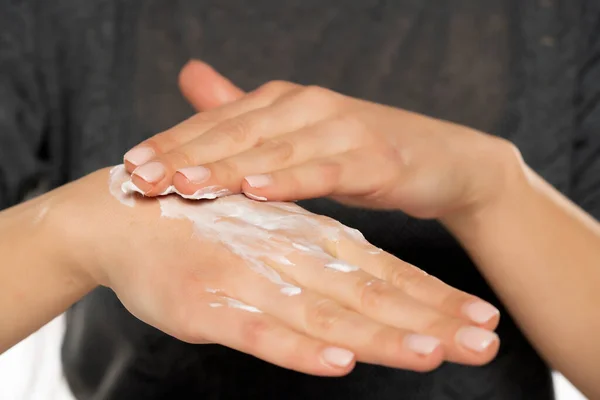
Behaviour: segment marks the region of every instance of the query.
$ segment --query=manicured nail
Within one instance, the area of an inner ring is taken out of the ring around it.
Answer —
[[[323,359],[326,363],[336,367],[346,367],[350,365],[353,361],[355,357],[353,353],[347,350],[335,347],[328,347],[323,351],[322,355]]]
[[[192,183],[200,184],[204,182],[209,179],[211,174],[210,170],[204,167],[200,166],[196,166],[194,167],[189,167],[183,168],[177,171],[183,175]]]
[[[457,341],[465,347],[476,352],[483,352],[493,343],[499,340],[497,335],[493,332],[477,327],[470,326],[472,327],[464,327],[459,330],[456,335]]]
[[[267,201],[267,198],[262,196],[258,196],[251,193],[245,192],[244,193],[245,195],[251,199],[258,201]]]
[[[148,183],[154,183],[159,181],[165,177],[166,171],[163,165],[159,162],[150,162],[137,168],[133,172],[133,174],[138,176]]]
[[[483,324],[489,321],[493,318],[499,315],[499,310],[490,304],[486,302],[482,301],[475,301],[466,304],[463,308],[464,314],[468,317],[474,322],[479,324]]]
[[[434,352],[436,348],[441,344],[440,340],[434,337],[425,335],[415,334],[410,334],[405,337],[405,343],[408,348],[417,353],[424,355],[428,355]]]
[[[246,182],[252,187],[255,188],[261,188],[270,185],[272,182],[270,175],[253,175],[245,177]]]
[[[125,160],[136,166],[140,166],[140,165],[144,164],[154,157],[155,153],[153,149],[149,147],[136,147],[127,152],[124,156],[124,160]]]

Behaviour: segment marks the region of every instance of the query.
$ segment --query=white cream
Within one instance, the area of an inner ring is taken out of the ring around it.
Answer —
[[[304,252],[310,252],[311,250],[311,248],[307,246],[296,243],[294,243],[291,245],[295,248]]]
[[[246,304],[238,300],[231,298],[227,297],[223,297],[229,307],[243,310],[254,313],[262,313],[262,311],[255,307]]]
[[[135,207],[135,198],[133,194],[129,192],[124,192],[122,189],[123,182],[128,181],[130,178],[128,174],[125,169],[124,165],[117,165],[110,170],[109,177],[109,190],[112,195],[123,204],[129,207]]]
[[[293,296],[296,295],[301,294],[302,290],[301,288],[290,285],[290,286],[282,288],[280,292],[289,296]]]
[[[351,272],[359,270],[360,268],[356,266],[346,263],[342,261],[336,260],[325,264],[325,267],[331,269],[341,272]]]
[[[45,205],[47,206],[43,206],[34,219],[33,223],[34,225],[38,225],[42,223],[47,214],[49,210],[49,206]]]
[[[176,189],[172,184],[159,196],[163,196],[174,193],[185,199],[193,200],[212,199],[229,195],[231,193],[228,189],[217,186],[211,186],[203,188],[190,195],[182,193]],[[136,192],[145,196],[145,193],[130,180],[126,180],[121,187],[122,192],[127,193]]]
[[[246,304],[238,300],[228,297],[224,296],[220,298],[225,302],[227,306],[243,310],[254,313],[262,313],[262,311],[255,307]],[[216,308],[223,307],[224,303],[212,302],[208,304],[212,308]]]
[[[345,233],[352,238],[359,242],[366,243],[368,243],[363,234],[358,230],[350,227],[344,226],[343,228]]]
[[[361,241],[365,240],[360,232],[333,221],[329,222],[291,203],[270,202],[266,203],[253,202],[242,195],[234,195],[218,198],[227,194],[226,189],[211,187],[190,196],[185,196],[171,188],[158,198],[162,217],[188,220],[193,223],[195,233],[206,240],[211,240],[224,246],[244,260],[249,268],[281,287],[281,293],[289,296],[301,294],[302,289],[286,281],[271,265],[278,265],[284,267],[295,267],[288,257],[300,252],[309,254],[313,257],[323,260],[323,267],[342,272],[358,271],[358,267],[343,262],[332,257],[320,246],[314,242],[324,237],[337,241],[341,235],[346,235],[355,240]],[[111,169],[109,186],[111,194],[124,204],[130,207],[135,205],[135,193],[143,193],[131,181],[123,165]],[[233,299],[227,298],[226,305],[254,312],[261,311]],[[211,201],[190,202],[181,198],[190,199],[216,199]],[[171,193],[179,194],[179,196],[166,196]]]

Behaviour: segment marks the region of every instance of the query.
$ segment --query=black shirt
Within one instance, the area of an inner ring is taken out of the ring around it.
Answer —
[[[520,147],[526,162],[595,217],[600,217],[600,5],[590,0],[252,0],[0,0],[0,208],[17,203],[33,190],[47,190],[105,166],[118,163],[129,147],[189,116],[193,112],[177,91],[177,72],[190,57],[206,60],[244,89],[251,89],[268,80],[279,79],[322,85],[344,93],[458,122],[510,139]],[[552,399],[551,373],[505,312],[498,331],[503,341],[497,358],[489,365],[478,368],[446,364],[432,373],[422,374],[361,364],[345,378],[319,378],[285,370],[221,346],[184,344],[148,326],[131,316],[108,289],[98,289],[71,309],[62,353],[66,376],[78,399],[324,399]],[[457,287],[480,296],[503,308],[463,251],[438,222],[414,220],[399,212],[359,211],[319,199],[302,203],[311,211],[326,214],[361,230],[371,242]]]

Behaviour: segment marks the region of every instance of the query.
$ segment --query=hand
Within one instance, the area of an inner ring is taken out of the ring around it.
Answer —
[[[190,202],[174,196],[151,199],[121,193],[121,184],[129,178],[122,168],[116,168],[110,179],[108,170],[100,171],[60,189],[53,204],[61,204],[51,215],[62,228],[71,264],[80,265],[99,284],[111,287],[128,310],[143,321],[182,340],[193,343],[215,342],[239,350],[284,367],[316,375],[341,375],[351,371],[355,360],[420,371],[436,368],[444,359],[477,366],[492,359],[498,348],[498,338],[490,331],[498,323],[498,313],[491,305],[453,288],[367,243],[359,233],[331,219],[312,214],[293,204],[256,202],[241,196],[231,196],[210,202]],[[107,187],[111,178],[111,192]]]
[[[246,95],[206,65],[194,62],[182,72],[182,89],[195,106],[209,109],[137,146],[124,157],[136,185],[149,197],[162,193],[172,184],[179,192],[190,195],[208,188],[225,189],[261,200],[295,200],[314,197],[328,196],[347,204],[375,208],[400,209],[414,217],[431,218],[442,217],[456,211],[482,207],[502,193],[508,177],[519,164],[517,152],[509,142],[464,127],[401,110],[351,98],[319,87],[307,87],[286,82],[271,82]],[[215,108],[219,100],[224,102],[223,106]]]

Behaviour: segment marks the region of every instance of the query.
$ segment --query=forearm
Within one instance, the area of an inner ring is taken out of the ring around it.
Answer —
[[[49,194],[4,211],[0,213],[0,286],[0,354],[58,315],[91,290],[92,287],[63,256],[64,246],[60,245],[62,237],[52,221],[52,210],[49,201]]]
[[[595,371],[600,359],[600,343],[597,338],[600,327],[598,308],[600,304],[600,224],[531,172],[509,187],[502,199],[478,213],[445,221],[450,230],[457,236],[528,336],[545,358],[591,397],[599,397],[600,391]]]

